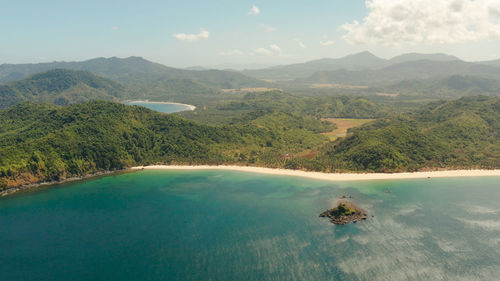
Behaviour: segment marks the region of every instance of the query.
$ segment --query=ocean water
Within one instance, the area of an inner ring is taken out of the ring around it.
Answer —
[[[388,180],[365,182],[329,182],[298,178],[225,171],[142,171],[105,177],[17,194],[0,199],[0,280],[316,280],[500,280],[500,177],[445,179]],[[318,217],[319,213],[332,206],[341,195],[350,195],[356,203],[368,211],[370,218],[361,223],[338,226]]]
[[[171,113],[189,110],[189,106],[181,104],[171,103],[146,102],[138,101],[128,101],[130,102],[125,102],[125,104],[130,105],[136,105],[145,107],[159,112],[166,113]]]

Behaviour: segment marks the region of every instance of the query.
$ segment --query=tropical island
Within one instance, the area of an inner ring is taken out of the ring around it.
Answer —
[[[338,202],[337,206],[331,209],[325,211],[320,214],[319,217],[324,217],[329,218],[330,222],[337,225],[345,225],[350,222],[357,223],[358,221],[362,221],[367,219],[367,212],[356,205],[352,202],[346,200],[342,200]]]

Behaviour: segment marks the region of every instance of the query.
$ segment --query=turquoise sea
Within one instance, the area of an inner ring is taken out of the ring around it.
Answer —
[[[0,280],[307,280],[457,280],[500,281],[500,177],[443,179],[388,180],[364,182],[329,182],[292,177],[286,177],[227,171],[147,171],[109,176],[20,193],[0,199]],[[354,201],[369,212],[370,218],[361,223],[338,226],[318,217],[319,213],[331,207],[341,195],[352,195]]]
[[[141,106],[157,111],[164,113],[171,113],[189,110],[189,106],[181,104],[171,103],[156,102],[134,101],[127,101],[129,102],[125,102],[125,104],[130,105],[136,105]]]

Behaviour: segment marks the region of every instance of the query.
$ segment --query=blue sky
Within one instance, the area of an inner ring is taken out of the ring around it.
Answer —
[[[497,0],[483,0],[487,5],[480,6],[471,0],[340,0],[286,1],[282,0],[254,1],[239,0],[207,1],[198,0],[186,1],[67,1],[0,0],[1,11],[0,22],[0,63],[16,63],[83,60],[98,57],[117,57],[139,56],[168,65],[180,67],[199,65],[203,66],[268,65],[298,62],[325,57],[338,57],[360,51],[368,50],[382,57],[390,57],[407,52],[444,52],[456,55],[467,60],[476,60],[500,58],[499,34],[500,8]],[[471,16],[462,22],[441,22],[436,28],[436,18],[452,18],[463,19],[467,11]],[[469,27],[477,23],[472,34]],[[414,26],[420,26],[420,30],[414,30]],[[428,23],[421,19],[430,18]]]

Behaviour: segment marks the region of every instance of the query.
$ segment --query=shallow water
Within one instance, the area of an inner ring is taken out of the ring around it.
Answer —
[[[62,185],[53,188],[17,194],[0,200],[0,280],[482,280],[500,280],[500,177],[445,179],[425,179],[335,183],[307,179],[224,171],[154,171],[150,170],[98,178],[94,180]],[[356,203],[374,215],[364,222],[342,226],[336,226],[318,217],[319,213],[332,206],[338,197],[345,194],[353,196]]]
[[[183,111],[190,110],[190,107],[188,105],[173,103],[164,103],[154,102],[134,101],[128,101],[130,102],[125,102],[125,104],[130,105],[136,105],[145,107],[159,112],[166,113],[170,113],[179,112]]]

